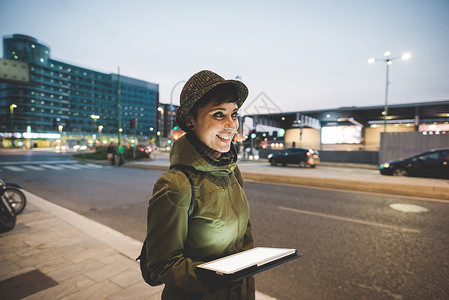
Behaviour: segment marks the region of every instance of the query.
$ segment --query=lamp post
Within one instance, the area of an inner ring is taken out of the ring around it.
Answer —
[[[10,107],[10,121],[11,133],[13,133],[14,129],[13,130],[14,116],[14,109],[18,107],[17,106],[16,104],[11,104]]]
[[[11,141],[11,148],[14,148],[14,127],[13,129],[14,121],[14,109],[18,107],[17,106],[16,104],[11,104],[10,107],[10,117]]]
[[[384,115],[384,132],[386,132],[387,123],[388,115],[388,99],[389,77],[389,67],[392,63],[392,61],[397,59],[400,58],[404,59],[408,59],[411,57],[410,53],[405,53],[400,56],[394,57],[390,57],[391,53],[390,51],[386,51],[385,53],[384,51],[384,58],[378,59],[374,58],[370,58],[368,61],[369,65],[377,61],[382,61],[386,63],[386,77],[385,98],[385,103],[383,115]]]
[[[178,85],[183,83],[187,81],[183,80],[176,83],[173,87],[171,91],[170,101],[170,105],[169,109],[170,115],[169,121],[170,129],[170,148],[173,142],[173,131],[172,133],[173,127],[173,93],[175,89]]]
[[[96,131],[97,127],[97,125],[96,127],[97,121],[100,117],[100,116],[93,114],[89,116],[94,120],[94,127]],[[96,138],[94,135],[93,137],[94,141]],[[95,133],[94,134],[95,136]]]
[[[164,124],[163,120],[164,112],[164,108],[159,106],[157,110],[159,111],[160,115],[158,122],[157,131],[156,136],[157,134],[157,146],[160,147],[161,147],[161,132],[165,132],[163,130],[163,124]]]

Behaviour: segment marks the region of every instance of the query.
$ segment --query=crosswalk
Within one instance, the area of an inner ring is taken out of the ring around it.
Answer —
[[[76,161],[45,161],[40,162],[14,162],[0,163],[0,169],[4,169],[15,172],[36,171],[46,171],[53,170],[57,171],[70,170],[77,170],[100,169],[105,169],[110,168],[110,166],[94,164],[92,163],[80,163]]]

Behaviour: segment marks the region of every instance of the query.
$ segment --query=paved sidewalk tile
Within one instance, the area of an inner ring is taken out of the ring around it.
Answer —
[[[34,293],[23,299],[160,299],[161,287],[154,288],[149,286],[142,280],[138,263],[124,254],[64,220],[63,216],[59,217],[33,203],[33,195],[27,194],[30,198],[23,213],[18,216],[16,227],[11,231],[0,234],[0,281],[11,279],[15,276],[37,271],[44,274],[57,282],[55,286],[38,291],[15,290],[23,294]],[[15,288],[26,289],[26,285]],[[137,247],[134,252],[139,253]],[[7,295],[4,299],[8,299]]]

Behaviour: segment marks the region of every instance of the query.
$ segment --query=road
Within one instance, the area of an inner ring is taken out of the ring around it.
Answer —
[[[449,299],[449,259],[449,204],[444,201],[341,191],[303,187],[245,182],[245,189],[250,205],[255,240],[257,246],[289,247],[298,249],[304,255],[298,259],[257,275],[255,288],[263,293],[279,299]],[[20,154],[13,157],[0,155],[0,166],[6,179],[24,185],[30,192],[109,226],[139,240],[145,237],[146,208],[153,184],[162,172],[104,166],[96,167],[88,166],[77,169],[70,168],[20,171],[5,168],[5,161],[20,160]],[[55,154],[46,157],[60,166],[73,163]],[[46,158],[40,155],[39,161]]]

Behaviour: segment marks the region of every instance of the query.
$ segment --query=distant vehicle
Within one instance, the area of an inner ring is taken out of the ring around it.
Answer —
[[[302,148],[289,148],[279,152],[273,153],[268,155],[269,162],[272,166],[276,166],[279,162],[283,165],[292,164],[296,164],[302,168],[309,167],[313,168],[320,163],[319,153],[317,150]]]
[[[435,149],[407,158],[399,160],[393,160],[380,165],[380,173],[383,175],[406,176],[434,177],[443,178],[449,178],[449,149]]]

